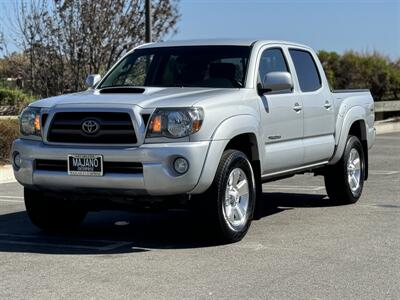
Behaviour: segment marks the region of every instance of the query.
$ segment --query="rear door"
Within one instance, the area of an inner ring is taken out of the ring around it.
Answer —
[[[287,90],[271,93],[267,93],[260,97],[261,113],[261,118],[263,129],[263,135],[265,155],[263,162],[263,175],[277,173],[301,166],[303,162],[304,151],[302,142],[303,132],[303,121],[302,102],[298,90],[296,82],[293,90]],[[268,72],[287,72],[291,73],[286,57],[284,48],[272,45],[261,50],[261,54],[259,58],[257,83],[260,83]]]
[[[303,126],[304,164],[306,165],[326,161],[332,156],[334,149],[334,112],[331,94],[323,72],[322,66],[317,63],[318,59],[313,52],[304,49],[296,48],[289,48],[289,53],[296,71],[298,81],[301,92],[301,97],[303,105],[304,127]]]

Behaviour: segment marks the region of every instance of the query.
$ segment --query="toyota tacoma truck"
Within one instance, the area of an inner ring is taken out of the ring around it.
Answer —
[[[15,178],[23,185],[26,210],[33,224],[44,230],[75,229],[84,219],[89,210],[107,208],[107,203],[118,203],[127,208],[138,206],[149,207],[166,203],[185,204],[199,214],[202,223],[223,242],[235,242],[243,238],[250,226],[263,183],[307,172],[324,176],[327,193],[332,202],[346,204],[354,203],[359,199],[368,176],[368,152],[375,140],[373,97],[368,90],[331,90],[321,64],[316,54],[310,47],[289,42],[262,40],[202,40],[143,44],[127,53],[102,77],[90,74],[85,82],[91,87],[86,91],[43,99],[30,104],[20,115],[21,138],[13,142],[12,159]]]

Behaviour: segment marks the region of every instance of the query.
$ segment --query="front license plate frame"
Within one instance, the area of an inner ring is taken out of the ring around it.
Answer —
[[[100,154],[68,154],[68,175],[73,176],[85,176],[98,177],[103,176],[104,172],[103,156]]]

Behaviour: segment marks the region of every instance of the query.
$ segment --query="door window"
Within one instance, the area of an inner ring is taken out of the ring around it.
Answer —
[[[300,87],[303,92],[308,92],[318,90],[321,86],[321,79],[317,67],[313,58],[311,54],[307,51],[295,49],[290,49],[289,51],[294,64],[298,79]]]
[[[289,72],[288,69],[284,55],[281,49],[277,48],[271,48],[273,49],[268,49],[264,51],[261,57],[259,67],[259,75],[258,73],[259,79],[258,77],[259,82],[262,82],[265,78],[267,73],[272,72]]]

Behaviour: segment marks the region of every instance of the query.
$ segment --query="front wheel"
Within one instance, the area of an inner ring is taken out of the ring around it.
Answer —
[[[203,195],[196,197],[197,204],[195,208],[201,214],[205,212],[208,216],[207,221],[211,231],[216,234],[219,241],[230,243],[239,241],[245,236],[250,226],[253,216],[256,197],[256,191],[254,175],[250,162],[244,153],[236,150],[226,150],[223,154],[216,173],[213,184],[207,192]]]
[[[363,189],[365,174],[365,158],[362,145],[359,139],[354,136],[349,136],[347,140],[345,149],[342,158],[334,165],[327,168],[325,175],[325,184],[328,195],[331,200],[337,203],[344,204],[351,204],[357,202],[361,195]]]

